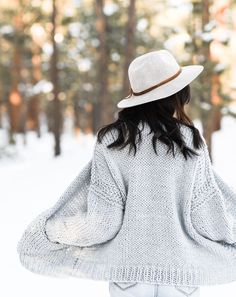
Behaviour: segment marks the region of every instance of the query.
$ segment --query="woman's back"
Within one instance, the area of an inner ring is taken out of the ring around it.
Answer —
[[[105,148],[105,155],[116,177],[116,182],[123,195],[124,212],[122,225],[116,235],[112,240],[97,246],[92,251],[92,256],[96,258],[96,266],[108,264],[113,268],[111,273],[118,275],[121,281],[134,281],[138,279],[143,282],[152,282],[159,281],[170,284],[176,282],[187,285],[212,284],[227,281],[231,276],[234,280],[236,276],[235,261],[236,261],[234,248],[218,242],[214,242],[200,234],[205,225],[207,232],[207,226],[213,223],[207,215],[202,222],[197,221],[204,211],[204,204],[208,198],[211,199],[211,194],[222,195],[214,185],[214,180],[209,184],[209,179],[214,179],[214,172],[211,166],[206,144],[204,140],[204,147],[198,150],[199,155],[186,161],[176,146],[176,154],[175,158],[170,154],[166,154],[166,146],[158,141],[158,155],[155,154],[150,144],[151,134],[148,136],[149,128],[147,125],[142,132],[143,140],[135,157],[124,149],[120,151]],[[187,143],[191,148],[192,138],[191,129],[181,125],[181,130]],[[103,143],[104,147],[110,143],[115,135],[109,132]],[[216,225],[213,236],[220,235]],[[85,255],[89,249],[84,251]]]

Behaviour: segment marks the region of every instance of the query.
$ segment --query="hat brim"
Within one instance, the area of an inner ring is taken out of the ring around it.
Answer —
[[[130,107],[146,103],[167,97],[179,91],[194,80],[203,70],[205,66],[199,65],[189,65],[185,66],[181,66],[182,70],[180,74],[174,79],[160,86],[153,90],[142,95],[138,96],[131,95],[131,97],[122,99],[117,103],[117,107],[119,108],[123,108]]]

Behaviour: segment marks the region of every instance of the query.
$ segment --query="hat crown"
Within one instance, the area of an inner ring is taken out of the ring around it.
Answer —
[[[153,51],[142,55],[134,59],[130,64],[128,70],[128,74],[131,87],[134,92],[140,92],[153,86],[154,85],[159,83],[167,79],[175,74],[180,68],[180,67],[173,55],[167,50],[160,50],[158,51]]]

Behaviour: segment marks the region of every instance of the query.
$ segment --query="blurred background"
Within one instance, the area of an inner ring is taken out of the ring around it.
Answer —
[[[168,0],[164,1],[152,0],[145,1],[133,0],[1,0],[0,5],[0,178],[1,182],[0,195],[0,203],[1,211],[0,222],[2,237],[1,254],[1,296],[12,296],[17,293],[26,296],[49,296],[53,294],[60,296],[108,296],[108,282],[95,282],[91,280],[70,279],[62,280],[40,276],[28,271],[20,265],[16,251],[16,244],[27,225],[39,213],[54,204],[71,181],[92,156],[95,134],[100,127],[115,120],[118,112],[117,102],[129,94],[129,82],[127,74],[129,63],[136,57],[150,51],[162,49],[167,49],[173,53],[180,65],[201,64],[205,67],[201,75],[191,83],[192,98],[185,110],[204,135],[214,167],[229,184],[235,185],[236,151],[236,0]],[[235,296],[236,283],[216,286],[202,287],[202,296]]]

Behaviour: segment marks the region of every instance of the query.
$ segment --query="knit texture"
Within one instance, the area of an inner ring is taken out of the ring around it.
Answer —
[[[128,146],[121,150],[106,148],[107,145],[115,140],[117,135],[115,131],[107,133],[101,144],[95,141],[93,156],[71,183],[55,204],[40,214],[27,226],[18,243],[17,250],[22,265],[32,272],[53,277],[73,277],[122,282],[141,282],[189,286],[212,285],[236,281],[236,191],[224,181],[212,166],[205,139],[203,148],[196,150],[200,155],[186,161],[176,144],[175,147],[175,157],[167,151],[167,146],[158,140],[157,147],[157,156],[153,150],[149,128],[146,123],[141,131],[142,141],[138,146],[136,156],[128,152]],[[192,134],[190,128],[180,124],[181,131],[187,145],[193,148]]]

